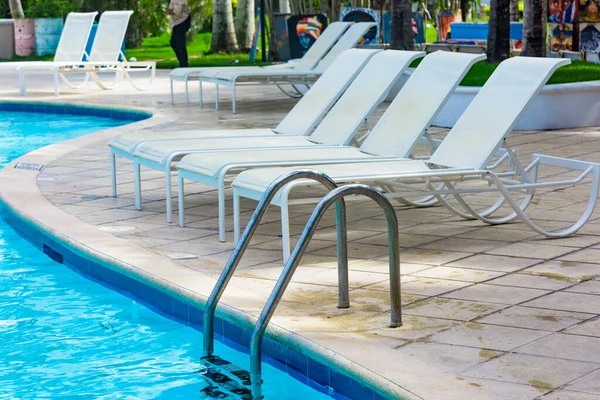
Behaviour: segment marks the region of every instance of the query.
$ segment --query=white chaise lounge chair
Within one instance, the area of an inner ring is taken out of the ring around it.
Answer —
[[[139,146],[145,143],[160,140],[179,140],[186,139],[219,138],[277,136],[301,136],[308,135],[322,118],[327,113],[348,87],[367,62],[377,51],[369,51],[352,49],[341,55],[330,73],[325,74],[293,108],[275,128],[252,129],[190,130],[163,132],[151,132],[145,131],[139,132],[125,133],[115,136],[110,142],[113,197],[117,195],[116,178],[116,154],[131,160],[135,160],[134,154]]]
[[[387,194],[392,197],[403,197],[433,195],[450,210],[465,218],[478,219],[489,224],[500,224],[519,218],[536,232],[548,237],[563,237],[573,234],[584,225],[591,215],[596,204],[600,180],[600,164],[534,154],[531,164],[523,168],[505,141],[517,121],[556,69],[571,62],[566,59],[552,59],[515,57],[503,62],[483,87],[429,160],[403,160],[354,164],[348,163],[313,166],[309,167],[323,172],[339,183],[360,182],[386,186],[389,191],[394,185],[401,188]],[[593,181],[587,208],[579,220],[570,227],[556,231],[546,231],[535,224],[524,212],[530,203],[537,189],[568,186],[580,183],[590,176]],[[259,199],[273,180],[285,173],[300,167],[264,168],[251,170],[239,174],[232,184],[234,188],[234,228],[239,238],[240,214],[239,197]],[[310,185],[314,182],[299,180],[288,185],[277,194],[272,203],[281,207],[282,226],[284,245],[284,259],[289,258],[289,241],[288,208],[290,204],[315,202],[319,200],[304,198],[290,200],[290,192],[294,187]],[[507,149],[515,169],[513,173],[495,173],[486,167],[495,153],[502,146]],[[539,166],[556,167],[579,172],[578,176],[562,180],[537,182],[537,175]],[[496,203],[483,211],[475,210],[463,195],[484,192],[498,193],[500,197]],[[506,216],[491,217],[506,202],[514,212]],[[462,210],[448,203],[445,196],[455,197]],[[457,185],[480,180],[484,185],[461,187]],[[519,203],[510,192],[521,192],[524,196]]]
[[[88,56],[85,50],[89,37],[97,12],[83,13],[78,13],[72,12],[67,15],[53,61],[52,63],[33,61],[27,62],[23,61],[0,63],[0,74],[12,73],[16,76],[19,72],[19,68],[26,65],[33,66],[37,65],[44,67],[52,64],[61,65],[67,63],[76,63],[87,60]],[[68,84],[73,87],[77,87],[69,82],[58,70],[54,80],[55,91],[57,94],[58,88],[59,76]],[[24,87],[21,87],[21,95],[24,95],[25,91]]]
[[[334,22],[327,27],[316,41],[308,50],[301,59],[295,60],[291,60],[287,63],[261,67],[257,66],[237,67],[232,67],[176,68],[170,74],[171,101],[174,105],[174,81],[182,81],[185,83],[185,105],[189,106],[189,81],[197,81],[199,73],[209,70],[212,71],[221,70],[225,68],[235,70],[269,69],[272,68],[292,68],[313,69],[316,65],[346,31],[352,23],[338,21],[340,22]]]
[[[286,127],[280,132],[288,135],[279,134],[267,136],[253,137],[208,137],[191,139],[159,140],[143,143],[137,146],[133,154],[134,158],[135,202],[137,209],[141,209],[141,191],[140,164],[164,172],[166,177],[167,199],[167,222],[171,222],[171,168],[173,162],[188,154],[195,152],[209,152],[256,148],[277,148],[291,146],[318,146],[302,135],[307,135],[318,122],[317,114],[322,116],[324,112],[308,113],[315,119],[304,121],[284,120]],[[302,104],[301,110],[322,110],[329,109],[339,97],[340,88],[346,88],[373,55],[380,50],[352,50],[345,53],[331,66],[323,76],[301,100],[295,108]],[[297,125],[293,126],[294,121]]]
[[[270,150],[250,150],[242,152],[195,153],[185,156],[178,165],[179,201],[179,218],[181,227],[184,222],[184,178],[218,187],[219,193],[219,216],[220,232],[224,237],[225,221],[224,191],[226,179],[231,180],[232,176],[248,169],[270,166],[303,165],[343,162],[341,160],[360,162],[409,156],[435,117],[472,65],[486,57],[481,55],[436,52],[425,57],[378,122],[360,148],[346,146],[279,149],[276,153]],[[316,143],[347,145],[354,136],[367,116],[385,99],[389,91],[415,57],[420,57],[422,53],[401,52],[390,50],[375,55],[309,138]]]
[[[26,95],[26,75],[30,73],[39,74],[50,74],[54,77],[55,89],[55,96],[58,96],[58,77],[68,74],[88,74],[97,85],[103,89],[112,89],[125,77],[133,87],[139,90],[140,88],[129,75],[134,72],[151,71],[150,83],[155,78],[155,62],[128,62],[121,51],[121,47],[132,11],[105,11],[101,16],[95,38],[87,61],[74,63],[70,61],[24,63],[17,67],[20,78],[21,95]],[[115,73],[115,82],[111,85],[105,84],[98,75],[98,73]],[[118,61],[121,56],[124,61]]]
[[[242,69],[228,70],[205,70],[197,74],[200,86],[200,105],[203,106],[203,81],[216,84],[216,97],[215,108],[219,110],[219,85],[232,87],[232,113],[236,113],[236,85],[240,84],[249,85],[274,85],[278,86],[285,85],[310,85],[320,77],[324,72],[343,52],[356,46],[360,40],[375,23],[363,22],[352,24],[349,28],[314,68],[308,68],[303,64],[288,68],[265,68],[246,70]]]

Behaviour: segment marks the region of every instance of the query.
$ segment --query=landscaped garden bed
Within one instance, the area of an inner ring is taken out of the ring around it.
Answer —
[[[549,82],[518,122],[515,130],[532,130],[555,129],[595,126],[600,125],[600,65],[575,60],[572,64],[559,69],[552,77]],[[444,127],[452,127],[498,65],[480,62],[471,69],[435,120],[434,125]],[[419,64],[415,63],[413,68]],[[391,93],[390,98],[395,94]]]

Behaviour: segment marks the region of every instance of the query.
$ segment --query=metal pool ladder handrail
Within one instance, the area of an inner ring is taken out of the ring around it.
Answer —
[[[308,169],[300,169],[282,175],[272,183],[265,192],[243,233],[211,293],[205,307],[204,316],[203,358],[212,356],[214,349],[214,317],[217,305],[226,287],[233,275],[245,251],[272,199],[281,188],[290,182],[299,179],[311,179],[323,184],[329,191],[338,187],[330,177],[319,171]],[[339,291],[338,308],[348,308],[349,304],[347,243],[346,220],[346,210],[344,201],[341,197],[336,205],[338,270],[339,278]]]
[[[250,367],[250,377],[252,388],[253,400],[262,400],[261,355],[262,340],[268,324],[288,285],[324,213],[332,204],[341,201],[345,196],[354,195],[364,195],[375,201],[384,211],[387,220],[388,230],[388,245],[390,277],[391,322],[389,327],[394,328],[402,325],[401,315],[400,270],[398,226],[397,218],[394,208],[387,198],[380,191],[365,185],[356,184],[339,187],[333,190],[320,201],[314,210],[278,281],[259,318],[252,335],[250,353],[251,358]],[[338,214],[337,226],[343,225],[345,229],[346,221],[339,221],[340,215]],[[343,247],[347,247],[345,241]]]

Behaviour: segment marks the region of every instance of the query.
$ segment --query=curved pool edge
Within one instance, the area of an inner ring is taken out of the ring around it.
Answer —
[[[148,289],[151,296],[172,296],[172,311],[169,317],[177,319],[178,308],[182,302],[201,309],[216,280],[197,271],[189,269],[141,247],[102,231],[55,206],[42,193],[37,184],[37,171],[14,169],[16,162],[25,162],[47,164],[78,148],[107,139],[120,132],[147,128],[172,121],[168,113],[157,111],[150,119],[98,132],[36,150],[21,157],[5,167],[0,173],[0,199],[21,232],[38,247],[51,249],[62,253],[65,258],[64,263],[68,265],[79,261],[86,263],[90,277],[112,286],[110,270],[129,278],[143,290]],[[288,330],[275,324],[270,324],[266,337],[292,349],[302,349],[302,354],[347,374],[356,382],[363,383],[384,398],[420,399],[418,395],[317,342],[316,340]],[[225,321],[240,324],[246,327],[253,327],[257,318],[249,313],[259,314],[264,301],[248,291],[241,296],[239,289],[236,297],[226,293],[216,315]],[[470,393],[468,385],[451,382],[455,377],[437,370],[422,363],[416,362],[417,371],[427,371],[428,379],[447,381],[448,394],[453,393],[459,398]],[[92,274],[92,263],[106,269],[99,277]],[[243,311],[240,303],[240,297],[244,298]],[[190,314],[188,324],[194,325]],[[116,285],[123,291],[134,292]]]
[[[153,118],[153,114],[145,110],[132,108],[128,109],[124,109],[121,107],[114,107],[87,105],[56,103],[50,103],[39,101],[28,101],[0,100],[0,111],[23,111],[43,113],[66,114],[85,116],[89,116],[102,117],[125,121],[129,121],[133,123]]]

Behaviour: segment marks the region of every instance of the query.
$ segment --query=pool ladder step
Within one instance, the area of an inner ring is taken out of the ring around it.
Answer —
[[[209,385],[200,391],[209,398],[252,400],[252,393],[250,389],[250,376],[249,372],[215,355],[202,358],[201,362],[202,366],[199,372]]]
[[[383,209],[388,227],[388,252],[390,276],[390,302],[391,321],[389,327],[393,329],[402,325],[401,312],[399,243],[398,221],[394,208],[388,199],[380,191],[365,185],[355,184],[339,187],[330,177],[319,171],[308,169],[299,169],[280,176],[267,188],[253,214],[242,235],[239,239],[206,304],[204,314],[203,359],[214,357],[214,318],[217,305],[227,285],[231,279],[265,212],[278,191],[296,179],[311,179],[325,186],[330,192],[318,203],[310,217],[290,257],[285,263],[284,269],[257,321],[250,340],[250,383],[252,400],[263,400],[261,362],[262,342],[267,326],[305,251],[325,211],[334,204],[336,205],[336,224],[338,271],[338,308],[346,308],[350,307],[349,290],[346,214],[344,197],[362,195],[374,201]]]

